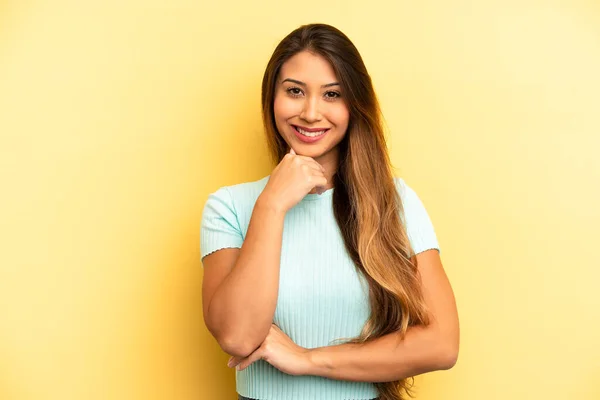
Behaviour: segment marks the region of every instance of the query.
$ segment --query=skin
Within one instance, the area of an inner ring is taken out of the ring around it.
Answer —
[[[459,326],[456,304],[452,289],[443,268],[438,251],[433,249],[415,255],[416,260],[423,284],[424,297],[431,316],[432,322],[426,327],[418,326],[410,327],[403,340],[397,332],[388,334],[364,344],[345,344],[308,349],[296,345],[289,337],[273,324],[267,337],[261,346],[247,357],[231,357],[227,365],[242,370],[261,358],[283,372],[292,375],[312,375],[339,380],[373,382],[386,382],[402,379],[437,370],[447,370],[454,366],[458,357],[459,343]]]
[[[261,345],[269,335],[277,302],[283,227],[286,213],[307,195],[332,186],[330,182],[337,165],[338,144],[344,136],[348,123],[348,111],[340,95],[333,70],[324,60],[309,53],[302,53],[285,63],[275,97],[277,125],[290,146],[289,151],[271,173],[266,186],[256,201],[246,236],[240,249],[221,249],[203,258],[204,272],[202,293],[203,301],[203,315],[206,326],[226,353],[239,357],[247,357]],[[327,129],[328,131],[319,142],[308,144],[301,141],[294,132],[293,124],[301,125],[306,129]],[[256,286],[263,286],[264,290],[256,292]],[[316,160],[327,166],[327,170]]]
[[[304,51],[293,56],[282,65],[276,87],[274,101],[274,114],[277,129],[286,142],[296,154],[312,158],[325,169],[325,175],[328,183],[321,189],[328,189],[333,187],[332,178],[337,169],[339,158],[339,150],[338,145],[346,134],[350,117],[348,108],[344,100],[338,80],[332,66],[323,57]],[[328,130],[322,139],[314,143],[306,143],[301,141],[294,132],[294,125],[310,129],[315,128]],[[315,193],[317,189],[313,189],[310,193]]]
[[[431,324],[425,327],[410,327],[403,339],[395,332],[364,344],[345,344],[309,349],[298,346],[276,325],[272,324],[263,343],[246,357],[232,356],[227,365],[242,370],[261,358],[285,373],[292,375],[313,375],[340,380],[374,382],[384,382],[402,379],[431,371],[451,368],[457,362],[459,343],[459,327],[457,310],[454,295],[437,250],[427,250],[415,256],[423,286],[424,299],[430,312]],[[339,157],[338,145],[346,133],[349,119],[348,109],[343,100],[339,85],[322,86],[338,82],[330,64],[323,58],[308,52],[302,52],[291,58],[282,66],[274,102],[275,121],[279,132],[291,148],[290,154],[296,154],[313,159],[323,166],[327,180],[326,189],[333,187],[331,178],[337,168]],[[294,124],[309,128],[330,128],[326,136],[314,144],[303,143],[293,132]],[[290,82],[288,79],[304,83]],[[338,92],[338,96],[329,92]]]

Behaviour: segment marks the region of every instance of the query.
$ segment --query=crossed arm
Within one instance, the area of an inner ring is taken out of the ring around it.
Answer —
[[[315,375],[332,379],[352,381],[381,382],[393,381],[436,370],[449,369],[456,363],[459,345],[459,329],[458,318],[454,296],[449,282],[443,269],[437,250],[428,250],[417,255],[416,259],[422,281],[424,298],[430,315],[430,324],[426,326],[414,326],[409,328],[403,340],[398,333],[392,333],[363,344],[345,344],[308,349],[298,346],[276,326],[272,325],[268,334],[261,346],[248,355],[239,355],[231,358],[228,365],[243,369],[259,359],[263,359],[282,371],[292,375]]]
[[[459,347],[459,323],[455,299],[451,286],[445,273],[437,250],[428,250],[418,254],[416,258],[423,285],[424,299],[430,312],[431,323],[427,327],[419,326],[410,327],[402,341],[397,333],[392,333],[365,344],[344,344],[311,349],[308,353],[309,363],[307,374],[322,376],[331,379],[372,382],[383,382],[397,380],[436,370],[450,369],[456,363]]]

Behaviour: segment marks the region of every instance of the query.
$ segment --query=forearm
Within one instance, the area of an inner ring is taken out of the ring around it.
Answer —
[[[260,345],[268,333],[272,323],[277,301],[279,282],[279,272],[283,229],[285,213],[262,201],[259,197],[253,210],[246,237],[240,251],[239,257],[232,271],[219,287],[210,303],[208,312],[211,330],[224,350],[233,355],[244,355]]]
[[[310,368],[306,375],[315,375],[338,380],[373,382],[385,382],[398,380],[436,370],[448,369],[452,367],[456,361],[458,350],[458,332],[443,332],[435,326],[422,327],[416,326],[409,328],[404,339],[400,340],[398,333],[391,333],[364,344],[344,344],[313,349],[309,352]]]

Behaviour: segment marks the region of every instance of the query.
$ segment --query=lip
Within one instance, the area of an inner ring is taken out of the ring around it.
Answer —
[[[299,126],[298,127],[309,132],[313,132],[325,130],[325,133],[322,134],[316,137],[308,137],[303,135],[299,132],[297,130],[295,125],[289,125],[291,126],[294,133],[299,140],[305,143],[314,143],[320,140],[327,135],[330,129],[328,128],[316,128],[310,129]]]
[[[315,128],[309,128],[302,126],[297,125],[293,125],[291,126],[300,128],[305,131],[310,132],[316,132],[330,129],[328,128],[319,127]]]

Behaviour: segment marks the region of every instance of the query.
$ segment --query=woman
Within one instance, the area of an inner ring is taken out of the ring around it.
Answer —
[[[236,387],[241,399],[279,400],[296,399],[402,399],[410,390],[410,377],[430,371],[451,368],[456,362],[459,340],[458,318],[453,293],[441,264],[437,239],[427,212],[415,192],[400,178],[393,177],[380,120],[380,111],[370,78],[356,48],[342,32],[328,25],[312,24],[295,29],[277,46],[267,66],[262,85],[263,117],[268,144],[276,166],[270,175],[259,180],[221,188],[209,196],[203,212],[201,235],[201,255],[204,267],[203,306],[205,323],[224,351],[231,355],[228,366],[236,368]]]

